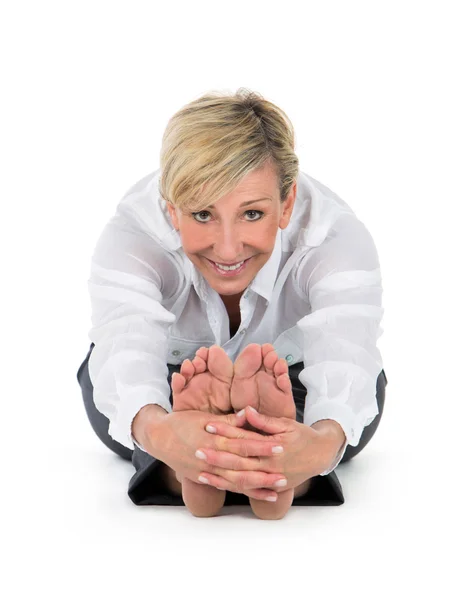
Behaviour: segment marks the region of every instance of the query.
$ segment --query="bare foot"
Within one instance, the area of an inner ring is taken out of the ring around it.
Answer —
[[[233,363],[221,347],[214,345],[209,348],[203,347],[198,350],[193,360],[186,359],[181,366],[180,373],[173,374],[171,386],[173,395],[173,411],[188,410],[200,410],[216,414],[227,414],[233,412],[230,402],[230,388],[233,375]],[[195,482],[176,473],[176,478],[181,484],[181,489],[183,500],[187,508],[196,516],[207,517],[216,515],[225,502],[226,492],[209,485]]]
[[[284,359],[279,359],[272,344],[266,343],[261,346],[257,344],[249,344],[238,356],[233,366],[234,371],[230,394],[231,405],[236,412],[250,405],[264,415],[276,417],[296,418],[296,408],[292,392],[287,363]]]
[[[233,374],[233,366],[232,362],[224,350],[219,346],[214,345],[209,348],[201,347],[192,361],[186,359],[181,366],[180,372],[172,375],[173,411],[188,410],[200,410],[220,415],[233,412],[230,402],[230,390]]]
[[[248,405],[253,406],[259,412],[268,416],[296,419],[296,408],[292,392],[287,363],[284,359],[279,359],[272,344],[267,343],[261,346],[257,344],[250,344],[240,353],[234,364],[234,374],[230,393],[232,406],[236,412],[244,408]],[[250,504],[253,511],[259,518],[268,519],[274,518],[279,519],[285,515],[293,502],[295,490],[293,488],[282,492],[276,488],[279,497],[275,503],[249,498]],[[305,481],[300,490],[300,495],[304,494],[309,486]]]

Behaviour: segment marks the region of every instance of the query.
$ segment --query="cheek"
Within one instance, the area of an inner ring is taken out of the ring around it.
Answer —
[[[275,224],[268,224],[261,228],[259,227],[255,233],[249,237],[249,242],[246,238],[246,243],[251,245],[268,253],[274,246],[278,229],[278,226]]]
[[[208,246],[208,236],[197,227],[187,226],[181,230],[181,240],[183,247],[184,251],[189,254],[197,253]]]

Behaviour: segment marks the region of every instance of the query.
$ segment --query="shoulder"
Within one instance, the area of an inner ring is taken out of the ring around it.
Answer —
[[[159,193],[160,177],[160,170],[156,170],[141,179],[127,190],[117,205],[116,214],[138,227],[138,229],[153,239],[166,250],[171,251],[177,250],[181,245],[179,234],[173,227],[165,202]]]

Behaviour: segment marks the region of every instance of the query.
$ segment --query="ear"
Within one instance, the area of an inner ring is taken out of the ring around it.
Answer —
[[[179,231],[179,222],[178,218],[177,211],[174,205],[167,201],[167,208],[173,224],[174,228],[178,231]]]
[[[297,190],[297,182],[295,181],[291,188],[287,198],[281,205],[281,216],[279,224],[279,228],[282,229],[286,228],[289,223],[292,214],[293,208],[295,202]]]

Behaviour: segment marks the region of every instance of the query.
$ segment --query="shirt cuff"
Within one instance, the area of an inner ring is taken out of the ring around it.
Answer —
[[[146,453],[148,453],[146,449],[136,440],[132,432],[131,431],[130,435],[132,443],[133,444],[139,448],[141,450]]]
[[[108,432],[112,438],[133,451],[136,444],[142,451],[147,452],[132,435],[132,422],[139,411],[145,406],[149,404],[155,404],[160,406],[168,413],[172,412],[172,408],[169,399],[160,397],[156,390],[151,390],[149,386],[144,386],[143,390],[141,386],[135,386],[131,392],[124,393],[119,407],[116,413],[115,418],[110,420]]]
[[[371,408],[359,415],[355,415],[351,409],[347,405],[343,405],[334,401],[330,401],[324,397],[307,411],[305,407],[303,424],[310,426],[318,421],[328,419],[336,421],[342,428],[346,436],[346,442],[338,454],[330,468],[319,474],[321,476],[329,475],[339,464],[344,455],[348,445],[357,446],[360,440],[364,427],[370,424],[374,419],[379,411],[373,416]]]

